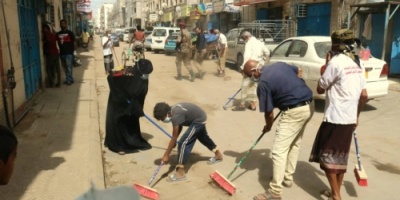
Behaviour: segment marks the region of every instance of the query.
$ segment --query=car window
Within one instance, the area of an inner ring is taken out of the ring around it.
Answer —
[[[315,50],[318,56],[319,57],[325,59],[327,54],[331,49],[331,42],[316,42],[314,45]]]
[[[283,57],[285,57],[289,47],[290,47],[290,46],[292,42],[292,40],[288,40],[281,44],[277,47],[275,49],[273,52],[272,56]]]
[[[308,46],[306,42],[298,40],[296,40],[292,42],[292,46],[290,48],[288,52],[288,57],[304,57],[306,53],[307,49],[307,45]]]
[[[168,30],[169,34],[170,36],[173,32],[174,34],[174,30],[169,30],[169,32]]]
[[[153,36],[158,36],[158,37],[162,36],[166,36],[166,30],[164,29],[155,29],[153,32]]]

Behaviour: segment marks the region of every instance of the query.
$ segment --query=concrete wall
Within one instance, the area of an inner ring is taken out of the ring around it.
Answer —
[[[4,6],[5,16],[6,16],[7,28],[5,26],[2,10],[0,8],[0,31],[2,55],[2,59],[0,62],[5,73],[7,73],[7,70],[11,68],[11,62],[9,52],[11,49],[12,60],[15,70],[15,80],[17,84],[15,89],[13,90],[14,100],[14,109],[16,113],[15,119],[17,119],[21,116],[24,111],[25,104],[26,100],[23,73],[21,52],[20,43],[20,32],[18,20],[18,12],[17,1],[13,0],[0,0],[1,5],[0,6]],[[10,114],[11,112],[11,90],[8,95],[9,109]],[[9,30],[9,40],[7,40],[6,34],[6,30]],[[10,43],[10,49],[8,48],[7,41]]]

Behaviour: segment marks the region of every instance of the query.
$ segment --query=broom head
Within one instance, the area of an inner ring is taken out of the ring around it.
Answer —
[[[157,191],[156,190],[146,186],[135,183],[133,186],[139,193],[142,196],[146,198],[154,200],[158,200],[159,199],[159,195]]]
[[[361,169],[359,168],[357,164],[356,165],[354,171],[357,181],[360,186],[366,186],[364,187],[368,186],[367,178],[367,174],[366,174],[365,170],[361,164]]]
[[[236,186],[222,175],[221,173],[216,170],[216,171],[211,174],[210,175],[211,178],[221,187],[231,195],[233,195],[234,194],[236,190]]]

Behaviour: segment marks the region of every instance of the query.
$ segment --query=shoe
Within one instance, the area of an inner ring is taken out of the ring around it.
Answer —
[[[256,111],[256,107],[253,107],[253,108],[250,106],[247,108],[253,111]]]
[[[191,82],[194,82],[195,80],[195,74],[192,70],[190,73],[191,78],[190,79]]]
[[[180,75],[177,75],[176,80],[180,80],[178,81],[182,80],[182,75],[178,74]]]
[[[224,77],[225,75],[224,71],[222,70],[218,75],[218,77]]]
[[[205,77],[203,76],[207,73],[204,71],[203,71],[199,73],[199,78],[202,79]]]
[[[275,196],[268,191],[267,192],[260,194],[257,195],[253,197],[253,200],[280,200],[282,199],[281,196]]]
[[[58,83],[54,86],[58,88],[61,86],[60,83]]]
[[[284,180],[282,183],[283,186],[287,188],[291,188],[293,183],[293,182],[288,180]]]
[[[125,152],[123,151],[119,151],[118,154],[121,155],[125,155]]]
[[[182,177],[179,177],[179,178],[174,174],[170,174],[172,175],[169,175],[167,179],[166,178],[167,182],[176,182],[183,181],[187,180],[187,179],[186,175]]]
[[[237,106],[233,108],[232,111],[244,111],[247,109],[245,107]]]

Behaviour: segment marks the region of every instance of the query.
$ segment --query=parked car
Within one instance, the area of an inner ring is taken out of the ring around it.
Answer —
[[[176,52],[175,47],[176,49],[176,43],[178,36],[180,33],[181,32],[177,32],[173,33],[169,36],[167,38],[165,42],[164,50],[165,54],[169,55],[174,53]],[[192,43],[196,41],[197,37],[197,35],[193,32],[191,32]]]
[[[144,43],[144,46],[147,51],[151,51],[152,49],[151,50],[152,39],[152,35],[151,34],[147,36]]]
[[[128,27],[130,28],[125,28],[124,31],[123,37],[123,41],[128,43],[130,42],[132,37],[133,37],[133,35],[136,30],[136,28],[134,27]]]
[[[331,49],[331,38],[328,36],[304,36],[300,37],[295,37],[289,38],[280,43],[271,54],[270,63],[283,62],[302,68],[302,77],[313,92],[314,98],[317,99],[324,99],[325,95],[319,95],[316,91],[317,86],[320,75],[321,67],[325,65],[327,52]],[[370,56],[368,60],[361,60],[361,66],[365,69],[366,87],[368,94],[368,99],[371,99],[384,96],[388,94],[388,73],[389,65],[384,61]]]
[[[124,31],[123,30],[121,31],[122,30],[117,30],[115,33],[118,37],[120,41],[123,41]]]
[[[113,43],[113,46],[117,47],[121,46],[119,44],[119,36],[115,33],[111,33],[110,37]]]
[[[158,28],[154,28],[152,35],[151,49],[156,53],[157,53],[164,50],[165,42],[168,36],[175,32],[180,32],[180,29],[178,28],[164,27],[156,27]]]

